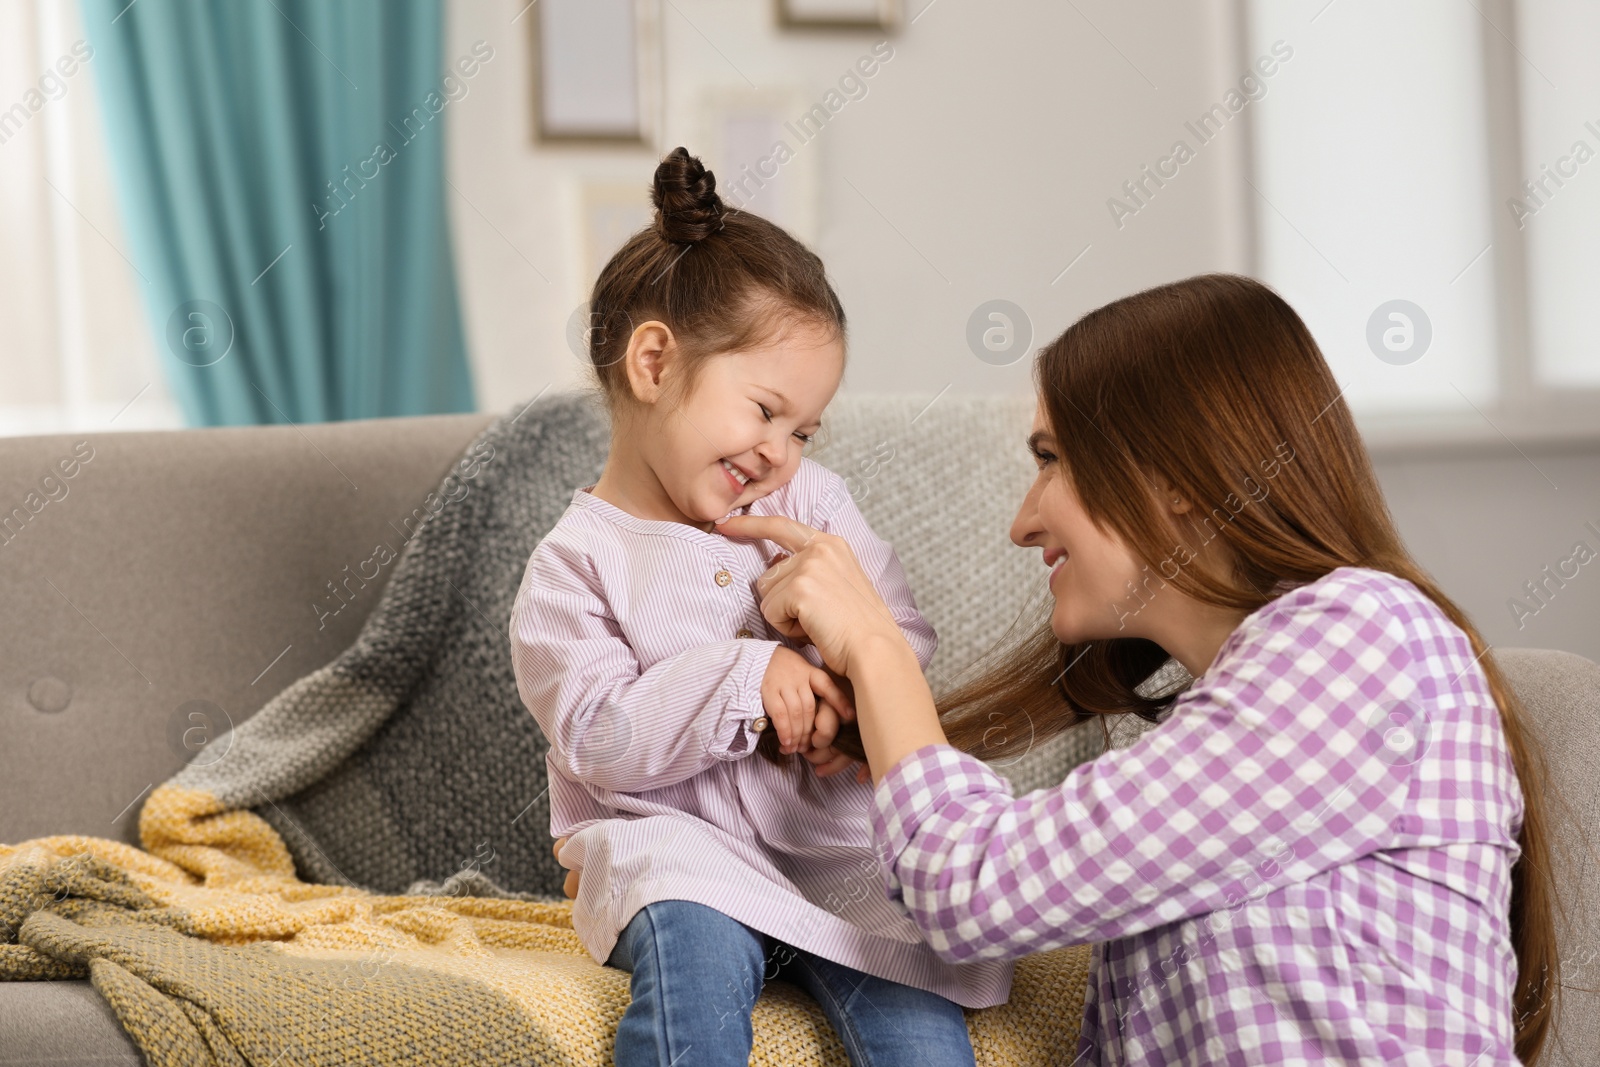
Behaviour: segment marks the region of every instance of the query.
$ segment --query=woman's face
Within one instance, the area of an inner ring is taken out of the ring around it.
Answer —
[[[1010,538],[1019,546],[1043,548],[1043,563],[1051,568],[1047,581],[1055,601],[1050,623],[1054,634],[1063,644],[1112,637],[1149,636],[1144,624],[1150,621],[1143,610],[1163,582],[1131,553],[1114,531],[1098,529],[1085,511],[1060,460],[1058,448],[1041,405],[1035,412],[1029,444],[1039,470],[1013,521]]]

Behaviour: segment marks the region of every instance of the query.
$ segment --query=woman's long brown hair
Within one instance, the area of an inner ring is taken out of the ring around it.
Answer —
[[[1466,634],[1487,678],[1522,791],[1521,855],[1511,871],[1510,928],[1519,971],[1514,995],[1516,1053],[1526,1065],[1535,1063],[1548,1034],[1559,984],[1546,980],[1557,963],[1542,754],[1525,726],[1524,710],[1475,626],[1409,555],[1401,541],[1338,383],[1300,317],[1271,289],[1246,277],[1212,274],[1163,285],[1116,301],[1084,316],[1036,356],[1035,383],[1059,459],[1087,513],[1148,563],[1155,588],[1166,582],[1200,602],[1248,612],[1343,565],[1379,569],[1410,581]],[[1146,685],[1170,657],[1153,641],[1132,637],[1062,645],[1045,621],[1036,628],[1014,627],[997,651],[939,704],[949,743],[986,759],[1007,758],[1007,740],[1030,746],[1081,722],[1132,712],[1149,719],[1171,704],[1175,693],[1151,693]],[[1236,564],[1232,576],[1171,564],[1179,534],[1155,508],[1152,475],[1162,476],[1222,538]]]

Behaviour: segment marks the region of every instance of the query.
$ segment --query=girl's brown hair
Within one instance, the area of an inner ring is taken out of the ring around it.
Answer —
[[[727,208],[716,191],[715,175],[680,145],[661,161],[654,174],[652,197],[656,212],[652,223],[635,234],[606,262],[591,292],[586,340],[590,362],[604,401],[614,416],[633,400],[623,361],[634,329],[646,321],[659,320],[671,328],[684,371],[674,396],[680,400],[692,391],[698,370],[713,355],[751,348],[771,340],[784,326],[798,322],[819,326],[843,339],[846,316],[819,257],[779,226],[757,215]],[[801,769],[799,753],[781,754],[776,729],[762,731],[756,749],[772,763]]]
[[[634,234],[607,262],[592,289],[586,335],[589,360],[605,402],[614,414],[633,398],[623,361],[635,327],[654,318],[671,328],[686,372],[680,380],[679,396],[692,389],[697,369],[712,355],[754,347],[771,339],[783,324],[798,321],[819,325],[843,338],[846,315],[819,258],[781,227],[757,215],[727,208],[716,191],[715,175],[681,145],[662,159],[653,176],[652,199],[656,212],[652,223]]]
[[[1115,531],[1135,553],[1182,593],[1204,603],[1251,612],[1287,591],[1345,565],[1381,570],[1410,581],[1467,635],[1488,680],[1522,792],[1521,856],[1513,867],[1510,924],[1519,973],[1514,993],[1516,1054],[1533,1065],[1548,1035],[1559,985],[1546,980],[1557,963],[1542,752],[1526,726],[1525,711],[1475,626],[1408,554],[1397,531],[1340,388],[1301,318],[1271,289],[1246,277],[1212,274],[1164,285],[1115,301],[1084,316],[1035,358],[1035,383],[1062,468],[1094,522]],[[1134,637],[1062,645],[1047,622],[1004,643],[993,661],[939,702],[945,733],[952,744],[988,760],[999,757],[994,737],[1040,741],[1077,724],[1131,712],[1152,719],[1177,698],[1147,687],[1170,657],[1154,642]],[[1217,576],[1196,566],[1169,566],[1181,536],[1156,509],[1157,496],[1128,488],[1154,485],[1153,474],[1163,477],[1224,540],[1235,573]],[[1248,508],[1226,504],[1266,481],[1274,487]]]

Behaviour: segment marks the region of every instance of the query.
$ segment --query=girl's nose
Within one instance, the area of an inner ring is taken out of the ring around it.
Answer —
[[[758,443],[755,450],[768,465],[775,467],[782,466],[786,459],[786,438],[774,440],[773,438],[767,438]]]

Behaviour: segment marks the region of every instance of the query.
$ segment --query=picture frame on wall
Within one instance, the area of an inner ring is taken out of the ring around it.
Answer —
[[[820,228],[819,194],[821,145],[808,110],[813,102],[796,86],[759,88],[723,87],[704,90],[696,101],[697,139],[702,159],[716,176],[718,189],[727,207],[760,215],[780,225],[804,243],[815,246]]]
[[[538,144],[603,145],[655,147],[660,108],[661,50],[659,0],[541,0],[529,13],[531,53],[532,138]]]
[[[580,280],[581,299],[587,299],[587,289],[610,258],[632,234],[653,222],[654,209],[648,188],[641,183],[602,179],[579,179],[570,191],[575,211],[568,212],[569,217],[576,220],[575,249],[577,255],[574,276]]]
[[[778,24],[785,29],[850,30],[865,30],[891,32],[899,28],[903,14],[903,0],[775,0]]]

